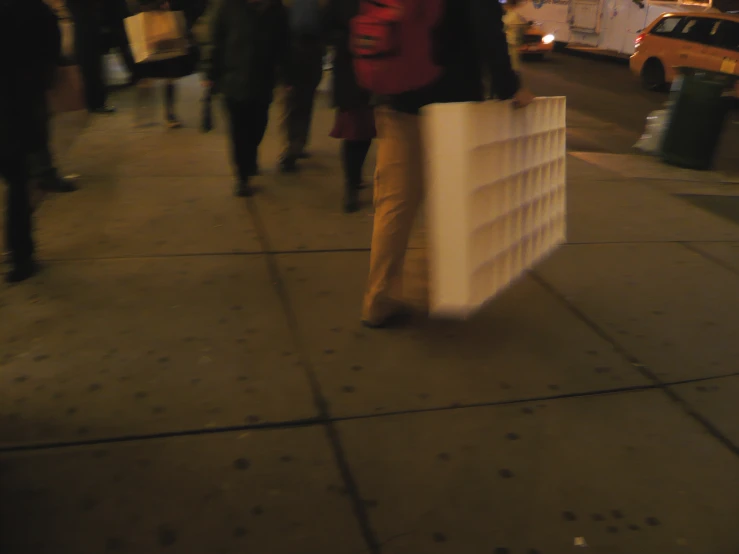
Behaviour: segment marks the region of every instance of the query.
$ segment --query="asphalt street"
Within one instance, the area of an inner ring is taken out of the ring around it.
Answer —
[[[647,115],[654,110],[660,109],[668,99],[668,94],[651,92],[642,89],[637,78],[632,75],[627,64],[617,60],[593,59],[567,54],[555,53],[540,61],[526,61],[524,72],[524,78],[527,85],[536,94],[549,96],[562,95],[567,97],[569,109],[598,120],[603,125],[589,125],[589,129],[581,129],[577,133],[578,123],[571,120],[568,125],[572,128],[569,138],[570,150],[589,150],[622,153],[629,153],[634,143],[642,133]],[[725,127],[718,156],[718,164],[724,169],[739,171],[739,113],[735,109]]]

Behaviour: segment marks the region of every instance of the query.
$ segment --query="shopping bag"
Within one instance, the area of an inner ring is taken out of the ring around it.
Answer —
[[[147,11],[125,19],[124,22],[132,53],[135,62],[140,63],[164,60],[187,55],[189,44],[185,19],[183,12],[167,11]]]
[[[662,143],[667,126],[669,114],[667,109],[652,111],[647,118],[644,132],[634,146],[637,149],[648,154],[659,155]]]
[[[566,149],[565,98],[540,98],[525,109],[514,110],[511,102],[455,103],[431,105],[423,110],[422,124],[425,170],[430,310],[432,315],[464,319],[473,314],[491,299],[503,291],[564,242],[566,234]]]
[[[48,91],[47,96],[49,111],[53,114],[57,114],[77,111],[86,109],[85,103],[84,88],[81,72],[79,67],[75,65],[58,66],[53,87]]]

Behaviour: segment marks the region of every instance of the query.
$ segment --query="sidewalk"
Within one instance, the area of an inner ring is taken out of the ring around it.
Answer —
[[[739,506],[739,369],[739,225],[674,195],[739,191],[723,174],[679,172],[638,156],[578,153],[569,156],[569,244],[468,323],[420,321],[404,330],[367,331],[358,322],[372,221],[370,201],[358,215],[342,215],[338,143],[327,137],[333,118],[323,98],[315,120],[311,158],[297,177],[274,173],[280,138],[273,123],[261,154],[260,194],[248,201],[232,197],[223,121],[209,136],[197,132],[200,89],[192,79],[180,96],[185,130],[133,129],[130,90],[115,97],[120,114],[94,118],[65,155],[63,169],[84,175],[79,193],[48,197],[37,216],[40,251],[48,269],[23,286],[0,287],[0,553],[97,554],[101,553],[418,554],[561,554],[582,551],[575,543],[583,540],[592,554],[729,554],[737,551]],[[424,246],[420,229],[412,246]]]

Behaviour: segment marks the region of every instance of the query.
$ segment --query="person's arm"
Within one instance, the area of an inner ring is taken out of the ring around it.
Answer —
[[[472,23],[482,60],[484,69],[489,72],[492,88],[497,98],[504,100],[512,99],[521,87],[520,78],[513,69],[508,50],[508,43],[502,19],[503,15],[502,7],[498,0],[471,0],[472,8]]]

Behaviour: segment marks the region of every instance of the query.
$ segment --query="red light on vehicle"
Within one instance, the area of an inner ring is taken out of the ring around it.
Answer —
[[[637,36],[635,40],[635,47],[636,47],[641,43],[645,36],[645,34],[643,33]]]

